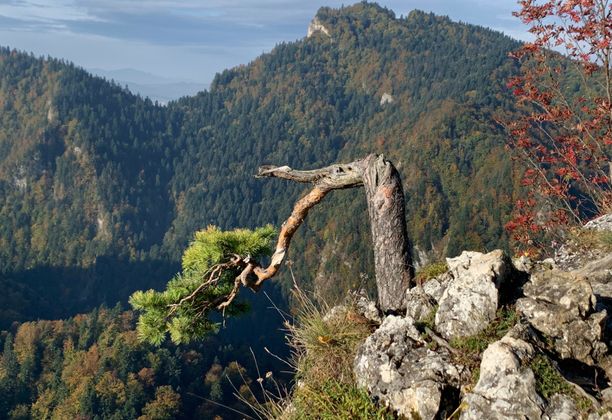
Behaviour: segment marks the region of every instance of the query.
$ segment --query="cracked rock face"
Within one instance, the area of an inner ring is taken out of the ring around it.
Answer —
[[[406,305],[406,315],[413,318],[416,321],[423,321],[430,316],[435,309],[445,290],[453,279],[452,274],[448,272],[429,280],[419,287],[415,287],[407,290],[405,299]]]
[[[560,358],[565,359],[576,359],[590,365],[598,358],[607,352],[607,346],[601,341],[607,316],[606,310],[596,311],[596,299],[591,286],[585,278],[570,273],[552,270],[535,274],[529,283],[525,284],[524,291],[526,297],[518,300],[516,304],[516,308],[536,330],[547,336]]]
[[[429,280],[422,286],[424,292],[430,296],[437,302],[439,302],[446,289],[450,283],[453,279],[452,274],[449,272],[446,273]]]
[[[513,337],[511,331],[505,337],[489,346],[483,354],[480,369],[480,377],[472,392],[467,394],[461,403],[462,409],[460,419],[467,420],[524,418],[533,419],[538,419],[542,416],[545,404],[541,397],[536,393],[536,382],[533,372],[527,365],[535,353],[534,347],[522,339]]]
[[[354,370],[358,385],[367,388],[371,395],[379,399],[399,414],[411,418],[416,414],[422,419],[433,419],[441,414],[445,417],[451,414],[444,410],[446,397],[459,387],[462,369],[450,363],[450,355],[445,351],[433,351],[427,348],[426,344],[415,327],[413,319],[409,317],[404,318],[392,315],[385,318],[380,328],[367,338],[360,348],[355,361]]]
[[[509,281],[512,266],[510,261],[500,249],[486,254],[464,251],[460,256],[446,259],[453,279],[446,288],[439,300],[439,308],[435,317],[436,330],[447,339],[458,337],[472,336],[484,330],[495,317],[499,304],[499,288],[504,282]]]

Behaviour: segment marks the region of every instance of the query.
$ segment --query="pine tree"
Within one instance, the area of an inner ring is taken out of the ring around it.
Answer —
[[[236,280],[244,268],[234,262],[237,256],[241,261],[249,260],[258,260],[271,254],[271,241],[276,232],[270,225],[255,230],[238,229],[225,232],[213,226],[196,233],[193,241],[184,253],[182,260],[182,272],[177,274],[168,284],[165,291],[159,292],[152,290],[135,292],[130,299],[131,306],[142,312],[138,322],[138,332],[141,339],[157,345],[161,344],[168,333],[174,343],[185,343],[200,338],[216,330],[218,325],[214,317],[240,314],[248,308],[238,301],[227,306],[223,305],[236,290]]]

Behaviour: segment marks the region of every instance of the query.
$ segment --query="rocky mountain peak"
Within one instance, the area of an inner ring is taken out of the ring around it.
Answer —
[[[321,23],[317,17],[315,17],[311,22],[308,27],[307,32],[307,38],[311,37],[315,34],[320,32],[321,33],[328,36],[328,37],[332,37],[328,29]]]

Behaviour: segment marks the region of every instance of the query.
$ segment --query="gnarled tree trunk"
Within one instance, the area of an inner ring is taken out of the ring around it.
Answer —
[[[312,207],[317,204],[332,190],[364,186],[366,195],[374,252],[376,281],[381,309],[386,312],[396,312],[405,310],[405,291],[413,285],[414,272],[405,220],[404,196],[400,178],[396,168],[381,155],[370,155],[362,159],[346,164],[332,165],[321,169],[306,171],[294,170],[288,166],[276,167],[265,166],[259,169],[257,177],[273,177],[313,184],[313,189],[296,203],[290,217],[283,225],[280,232],[277,246],[270,265],[266,268],[257,267],[252,271],[257,278],[246,286],[258,288],[263,281],[275,275],[284,259],[292,237]]]
[[[408,288],[412,286],[412,281],[414,277],[414,270],[411,257],[411,246],[408,239],[405,217],[405,203],[403,190],[400,177],[396,169],[390,161],[385,160],[382,155],[377,157],[370,155],[365,160],[365,169],[363,175],[363,182],[365,190],[373,242],[376,280],[380,307],[386,311],[396,311],[405,309],[404,299]]]

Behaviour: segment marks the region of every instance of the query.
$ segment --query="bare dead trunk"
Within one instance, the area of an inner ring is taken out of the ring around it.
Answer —
[[[273,177],[314,184],[314,189],[297,202],[290,218],[283,224],[272,261],[268,268],[255,267],[254,272],[258,279],[249,286],[259,287],[263,281],[275,275],[284,259],[292,236],[304,219],[309,209],[321,201],[328,192],[335,189],[351,188],[363,185],[365,189],[372,235],[374,251],[376,279],[380,308],[387,313],[405,310],[405,294],[407,289],[413,286],[414,271],[412,263],[405,219],[404,195],[399,175],[392,163],[384,159],[383,155],[370,155],[365,158],[346,164],[333,165],[322,169],[307,171],[294,170],[288,166],[278,167],[260,167],[257,177]]]
[[[411,287],[415,275],[410,252],[411,247],[408,238],[405,217],[404,193],[398,172],[391,162],[384,159],[382,155],[378,156],[370,155],[364,160],[365,168],[363,179],[372,234],[376,276],[379,304],[384,311],[399,311],[405,309],[405,300],[406,290]]]

